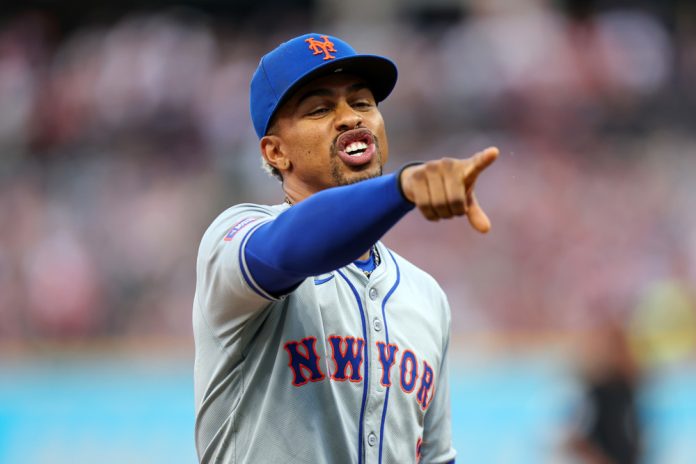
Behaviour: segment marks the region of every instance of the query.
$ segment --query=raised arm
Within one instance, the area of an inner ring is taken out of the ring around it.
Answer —
[[[307,277],[335,270],[355,260],[380,238],[410,210],[416,205],[428,220],[466,215],[475,229],[485,233],[490,227],[490,222],[474,197],[473,187],[478,175],[496,159],[499,150],[491,148],[463,160],[448,158],[408,167],[399,172],[346,186],[326,189],[293,206],[254,231],[245,248],[245,257],[252,276],[263,289],[273,295],[280,295],[291,290]]]

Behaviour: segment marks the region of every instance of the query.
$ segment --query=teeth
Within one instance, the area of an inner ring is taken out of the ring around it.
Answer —
[[[348,154],[352,154],[359,151],[363,151],[367,149],[368,145],[366,143],[362,142],[353,142],[347,146],[345,150]]]

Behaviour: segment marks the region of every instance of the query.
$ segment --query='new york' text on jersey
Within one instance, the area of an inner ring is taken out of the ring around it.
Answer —
[[[228,209],[215,220],[203,237],[197,263],[197,284],[193,315],[196,355],[195,368],[196,444],[201,462],[244,463],[272,462],[323,463],[364,463],[450,462],[455,456],[452,448],[447,361],[450,315],[446,297],[433,278],[378,242],[382,262],[368,279],[353,263],[328,274],[309,277],[283,298],[273,298],[257,285],[245,263],[244,247],[255,228],[281,213],[287,205],[269,206],[245,204]]]

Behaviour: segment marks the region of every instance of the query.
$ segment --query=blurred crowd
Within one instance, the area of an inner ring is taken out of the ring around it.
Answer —
[[[613,9],[575,17],[547,2],[474,2],[458,20],[435,24],[394,21],[376,28],[338,23],[320,30],[344,37],[359,49],[392,57],[399,66],[400,79],[394,94],[382,106],[390,138],[390,171],[409,160],[469,155],[490,144],[501,147],[502,157],[480,182],[478,197],[494,223],[491,234],[479,238],[462,222],[432,225],[412,214],[384,238],[388,244],[436,276],[450,297],[455,331],[584,330],[609,319],[644,331],[654,330],[652,295],[667,284],[678,293],[686,308],[676,318],[676,326],[687,331],[683,352],[693,352],[696,279],[696,181],[696,135],[690,132],[696,109],[696,29],[693,18],[670,22],[644,9]],[[108,336],[189,336],[195,262],[199,238],[216,213],[237,202],[281,202],[280,186],[261,171],[258,146],[248,115],[248,82],[261,54],[299,31],[292,28],[240,32],[211,15],[192,10],[170,9],[131,14],[110,22],[93,22],[59,33],[50,14],[34,11],[6,17],[0,32],[0,338],[14,340]]]

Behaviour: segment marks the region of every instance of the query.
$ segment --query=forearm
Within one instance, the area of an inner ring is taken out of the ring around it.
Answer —
[[[312,196],[285,211],[272,221],[262,225],[251,236],[245,250],[245,255],[249,269],[257,283],[272,295],[291,288],[307,277],[331,271],[350,263],[361,255],[409,211],[415,206],[401,194],[396,173],[350,185],[328,189]]]

